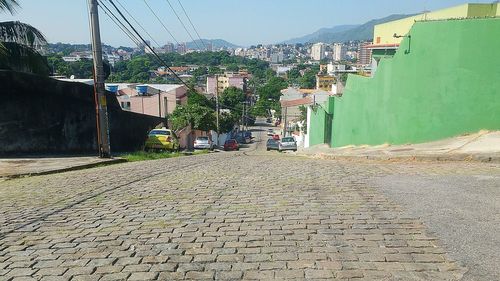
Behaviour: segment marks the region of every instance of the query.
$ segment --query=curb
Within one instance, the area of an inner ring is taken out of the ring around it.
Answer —
[[[377,155],[338,155],[321,153],[309,154],[299,153],[298,156],[304,156],[313,158],[320,157],[323,159],[334,160],[360,160],[383,161],[398,161],[402,162],[407,161],[413,161],[428,162],[432,161],[443,162],[453,162],[462,161],[467,162],[496,163],[500,163],[500,156],[475,155],[471,154],[440,155],[409,155],[399,156]]]
[[[64,168],[46,171],[30,173],[24,173],[4,176],[0,176],[0,179],[6,179],[6,180],[19,178],[24,177],[38,176],[45,175],[60,173],[71,171],[81,170],[86,169],[93,168],[99,166],[104,166],[116,164],[123,163],[127,162],[127,160],[122,158],[115,158],[110,160],[106,161],[87,164],[80,165]]]

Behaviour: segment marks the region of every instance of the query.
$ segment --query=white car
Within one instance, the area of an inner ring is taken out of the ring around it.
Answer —
[[[284,137],[286,138],[282,138],[280,142],[279,141],[278,151],[282,151],[289,150],[297,151],[297,144],[294,138],[292,137]]]
[[[194,148],[197,149],[206,149],[213,150],[214,148],[214,146],[213,142],[208,138],[210,137],[197,137],[195,141],[194,142]]]

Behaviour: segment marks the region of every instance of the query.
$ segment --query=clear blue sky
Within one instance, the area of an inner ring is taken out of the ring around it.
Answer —
[[[219,38],[239,45],[266,44],[277,42],[311,33],[320,28],[346,24],[360,24],[372,19],[385,17],[391,14],[405,14],[416,13],[426,10],[434,10],[466,3],[491,2],[493,1],[435,0],[181,0],[202,38],[214,39]],[[2,14],[0,20],[19,20],[33,25],[43,32],[50,42],[89,43],[89,33],[87,11],[87,0],[19,0],[22,8],[13,16]],[[138,19],[160,44],[173,41],[149,11],[142,0],[118,0]],[[169,7],[166,0],[147,0],[179,41],[190,41],[188,36]],[[102,39],[106,44],[132,46],[132,42],[109,20],[105,14],[101,12]],[[169,0],[189,28],[190,27],[177,1]],[[195,38],[195,34],[190,30]]]

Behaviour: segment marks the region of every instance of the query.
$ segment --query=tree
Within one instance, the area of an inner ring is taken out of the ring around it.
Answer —
[[[209,100],[208,98],[203,95],[191,90],[189,90],[187,96],[188,94],[188,105],[195,105],[195,104],[203,107],[207,107],[212,109],[215,110],[215,103],[213,100]]]
[[[178,130],[190,125],[192,129],[197,130],[207,131],[215,129],[216,125],[215,126],[216,118],[214,112],[211,108],[206,107],[195,104],[188,104],[183,106],[178,106],[174,111],[169,117],[172,122],[173,129]]]
[[[317,71],[310,69],[311,70],[307,70],[301,78],[300,80],[300,84],[301,88],[311,89],[315,88],[316,82],[316,75]]]
[[[235,87],[227,87],[220,96],[219,99],[220,105],[221,103],[221,108],[227,108],[231,110],[236,109],[240,109],[242,106],[242,104],[245,100],[245,96],[244,91],[240,89]]]
[[[48,44],[42,33],[31,25],[17,21],[8,21],[6,22],[0,22],[0,68],[21,71],[30,72],[45,75],[49,75],[49,68],[46,60],[36,51],[36,47]],[[14,14],[19,5],[17,0],[0,0],[0,11],[7,12]]]

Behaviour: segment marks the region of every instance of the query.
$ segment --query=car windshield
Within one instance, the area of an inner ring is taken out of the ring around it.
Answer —
[[[170,131],[160,130],[154,130],[150,131],[149,135],[170,135]]]
[[[276,141],[272,139],[269,139],[267,142],[267,143],[272,144],[272,143],[276,143]]]
[[[283,137],[282,142],[294,142],[295,141],[294,138],[290,137],[286,137],[288,138],[284,138]]]
[[[200,141],[207,141],[210,139],[207,137],[199,137],[195,140]]]

